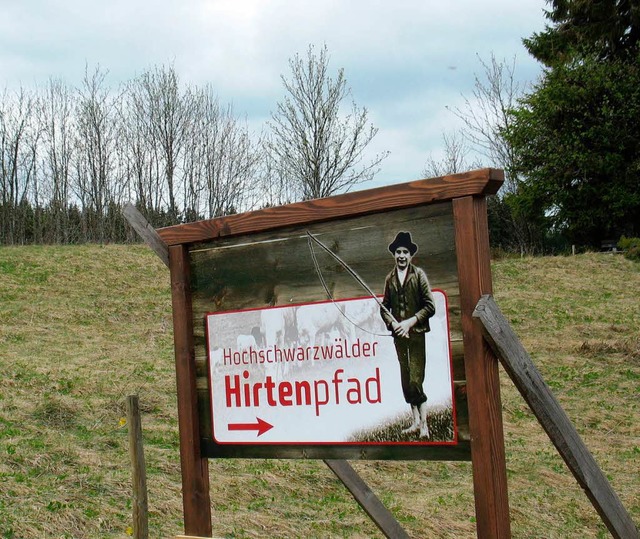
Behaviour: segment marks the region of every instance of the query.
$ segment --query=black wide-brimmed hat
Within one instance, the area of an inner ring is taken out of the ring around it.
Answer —
[[[410,232],[399,232],[393,242],[389,244],[388,248],[391,253],[395,253],[396,249],[399,247],[406,247],[409,251],[412,257],[417,251],[418,247],[412,240]]]

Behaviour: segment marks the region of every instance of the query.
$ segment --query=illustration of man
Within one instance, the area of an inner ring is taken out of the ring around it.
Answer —
[[[430,331],[429,319],[435,314],[435,303],[425,271],[412,264],[412,259],[418,249],[409,232],[399,232],[388,248],[395,260],[395,268],[386,276],[384,294],[380,314],[388,329],[392,332],[400,369],[402,389],[406,403],[411,404],[412,424],[401,432],[406,433],[419,432],[419,437],[430,437],[427,421],[427,397],[423,390],[426,362],[425,334]]]

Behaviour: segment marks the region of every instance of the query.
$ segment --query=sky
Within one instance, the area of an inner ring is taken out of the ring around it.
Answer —
[[[541,66],[526,52],[521,40],[544,28],[545,0],[452,0],[448,2],[409,0],[322,0],[15,0],[0,0],[0,91],[44,86],[50,78],[61,79],[73,86],[80,86],[86,68],[108,70],[107,83],[114,88],[156,66],[173,66],[183,85],[211,84],[223,104],[232,104],[235,114],[245,119],[253,133],[259,133],[284,95],[281,76],[289,74],[289,59],[298,54],[304,55],[310,45],[319,48],[326,45],[330,56],[329,70],[332,75],[342,68],[356,105],[367,108],[370,120],[379,131],[367,150],[369,156],[385,151],[390,152],[374,179],[358,189],[419,179],[429,157],[439,160],[443,155],[443,133],[451,134],[461,127],[461,122],[450,110],[465,107],[465,98],[473,98],[474,76],[483,72],[480,60],[489,61],[492,54],[499,60],[515,61],[515,79],[523,84],[534,83],[541,73]]]

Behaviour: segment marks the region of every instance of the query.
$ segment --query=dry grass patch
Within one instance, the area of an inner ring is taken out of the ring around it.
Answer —
[[[126,394],[139,393],[148,475],[151,537],[164,538],[182,532],[182,516],[170,297],[168,272],[155,255],[143,246],[90,246],[0,248],[0,539],[83,538],[124,538],[131,523],[131,492],[124,405]],[[494,263],[495,297],[633,517],[640,523],[640,412],[639,408],[640,266],[620,257],[594,254],[568,258],[506,259]],[[226,537],[378,537],[382,536],[327,467],[320,461],[227,459],[210,462],[215,535]],[[577,538],[607,536],[605,528],[504,372],[502,388],[513,537]],[[471,463],[365,461],[352,463],[412,536],[447,538],[475,537],[475,525]]]
[[[494,263],[494,284],[496,300],[534,359],[535,363],[636,522],[640,522],[640,504],[637,493],[640,489],[640,367],[638,360],[638,343],[640,339],[640,266],[621,257],[593,253],[572,257],[508,259]],[[509,472],[510,501],[513,518],[514,535],[520,537],[607,537],[608,533],[585,496],[507,377],[502,375],[502,389]],[[540,511],[531,510],[540,503]]]

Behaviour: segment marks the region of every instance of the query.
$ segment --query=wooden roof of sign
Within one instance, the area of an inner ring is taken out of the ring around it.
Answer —
[[[289,226],[321,222],[341,217],[362,215],[444,201],[466,196],[483,196],[496,194],[504,180],[504,172],[499,169],[486,168],[459,174],[456,174],[353,192],[321,199],[312,200],[281,206],[158,229],[158,233],[167,246],[210,241],[218,238],[251,233]]]

